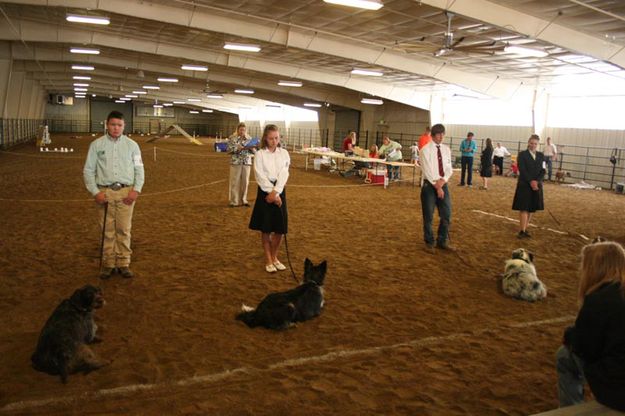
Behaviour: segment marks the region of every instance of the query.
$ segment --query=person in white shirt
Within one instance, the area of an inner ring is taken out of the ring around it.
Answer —
[[[543,152],[544,156],[547,167],[547,171],[548,181],[551,181],[552,175],[552,168],[553,162],[557,160],[557,149],[555,144],[552,144],[550,136],[546,138],[546,144],[544,145]]]
[[[503,169],[504,157],[511,156],[507,149],[498,142],[495,147],[493,153],[493,163],[497,168],[496,175],[503,175]]]
[[[288,218],[285,186],[289,176],[290,157],[286,149],[280,148],[280,136],[278,126],[270,124],[265,127],[260,145],[260,149],[256,154],[254,162],[255,179],[258,184],[257,196],[250,221],[249,228],[261,232],[261,238],[266,260],[265,270],[270,273],[287,269],[278,259],[277,255],[283,235],[288,232]]]
[[[448,243],[448,236],[451,217],[451,200],[447,183],[453,174],[450,148],[442,143],[445,133],[445,127],[441,124],[435,124],[431,130],[432,141],[423,147],[420,152],[420,163],[424,181],[421,191],[421,201],[423,217],[424,239],[426,246],[426,251],[433,254],[435,250],[435,246],[440,249],[454,250]],[[432,225],[435,207],[438,209],[440,220],[436,242],[432,230]]]

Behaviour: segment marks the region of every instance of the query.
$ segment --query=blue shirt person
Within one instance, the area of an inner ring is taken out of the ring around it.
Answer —
[[[466,183],[470,188],[472,185],[472,173],[473,159],[474,155],[477,150],[477,145],[474,139],[474,135],[471,131],[467,133],[467,138],[461,142],[460,146],[461,158],[461,165],[462,169],[461,174],[461,181],[459,186],[465,186],[465,177],[467,178]]]

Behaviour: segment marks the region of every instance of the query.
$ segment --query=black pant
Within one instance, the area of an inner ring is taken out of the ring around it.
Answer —
[[[461,159],[461,166],[462,170],[461,175],[461,185],[465,185],[465,172],[467,175],[467,180],[466,184],[468,185],[472,185],[472,175],[473,157],[467,156],[462,156]]]
[[[503,175],[503,167],[504,157],[502,157],[494,156],[493,160],[493,164],[498,167],[498,175]]]

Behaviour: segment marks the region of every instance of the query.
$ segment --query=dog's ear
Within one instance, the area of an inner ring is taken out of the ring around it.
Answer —
[[[321,263],[320,263],[318,267],[320,271],[324,274],[327,272],[327,261],[325,260]]]
[[[533,264],[534,258],[534,253],[533,253],[529,251],[527,252],[529,257],[530,262],[532,262]]]
[[[309,271],[311,269],[313,265],[312,261],[308,258],[305,259],[304,268],[305,272]]]

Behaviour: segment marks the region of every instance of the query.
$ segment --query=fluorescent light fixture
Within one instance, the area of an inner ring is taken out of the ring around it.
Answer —
[[[148,93],[146,91],[138,90],[136,91],[132,91],[133,94],[144,95]]]
[[[366,98],[362,98],[360,102],[364,104],[378,105],[382,105],[384,103],[383,100],[378,99]]]
[[[201,99],[193,98],[188,98],[187,101],[190,102],[201,102]]]
[[[224,96],[220,94],[216,94],[210,93],[212,94],[207,94],[206,97],[212,99],[222,99],[223,97]]]
[[[120,97],[119,100],[124,101],[130,101],[133,99],[126,97]]]
[[[235,89],[234,92],[238,94],[254,94],[255,91],[250,89]]]
[[[163,105],[158,104],[154,104],[153,107],[156,108],[163,108]]]
[[[523,56],[532,57],[544,57],[548,56],[548,53],[540,50],[529,48],[522,47],[518,46],[509,46],[504,47],[504,52],[511,53]]]
[[[96,97],[96,94],[92,94],[92,97]]]
[[[334,4],[351,7],[367,9],[368,10],[378,10],[383,7],[382,1],[372,0],[323,0],[327,3]]]
[[[224,45],[224,49],[231,50],[250,52],[258,52],[261,50],[260,46],[256,45],[249,44],[229,43],[229,42]]]
[[[126,103],[126,101],[120,100],[116,100],[113,102],[118,103]]]
[[[82,65],[72,65],[71,69],[72,68],[74,70],[84,70],[91,71],[95,69],[94,66]]]
[[[149,90],[159,90],[160,88],[159,86],[151,85],[145,85],[141,88]]]
[[[77,75],[72,77],[74,78],[72,79],[77,80],[91,80],[91,77],[89,76],[79,76]]]
[[[110,20],[108,17],[96,16],[72,15],[66,15],[66,20],[70,22],[83,23],[93,24],[106,25],[110,25]]]
[[[183,101],[173,101],[173,104],[184,104],[187,102]]]
[[[138,95],[132,94],[126,94],[125,97],[130,98],[138,98]]]
[[[83,99],[87,97],[84,95],[76,95],[73,97]]]
[[[161,77],[157,78],[157,81],[162,82],[173,83],[177,83],[178,81],[178,79],[176,78],[170,78]]]
[[[199,114],[199,111],[194,110],[190,110],[189,113],[192,114]]]
[[[318,108],[322,107],[322,104],[316,103],[304,103],[304,106],[307,107],[311,107]]]
[[[173,103],[163,103],[164,108],[165,107],[169,107],[173,106]]]
[[[266,104],[266,107],[277,108],[282,108],[282,106],[281,105],[273,104]]]
[[[89,84],[85,83],[74,83],[73,86],[76,87],[89,87]]]
[[[383,72],[370,70],[360,69],[353,69],[350,73],[356,75],[371,76],[383,76]]]
[[[185,64],[186,65],[182,65],[181,68],[182,70],[197,71],[208,71],[208,67],[199,65],[195,65]]]
[[[70,53],[81,54],[99,55],[100,51],[96,49],[80,48],[76,47],[72,47],[71,49],[70,47]]]
[[[298,81],[286,81],[282,80],[278,82],[279,87],[280,86],[293,87],[302,87],[302,82]]]
[[[76,87],[75,86],[74,91],[81,91],[85,92],[89,90],[86,88]]]
[[[202,112],[205,113],[211,113],[214,111],[211,109],[202,109]]]

